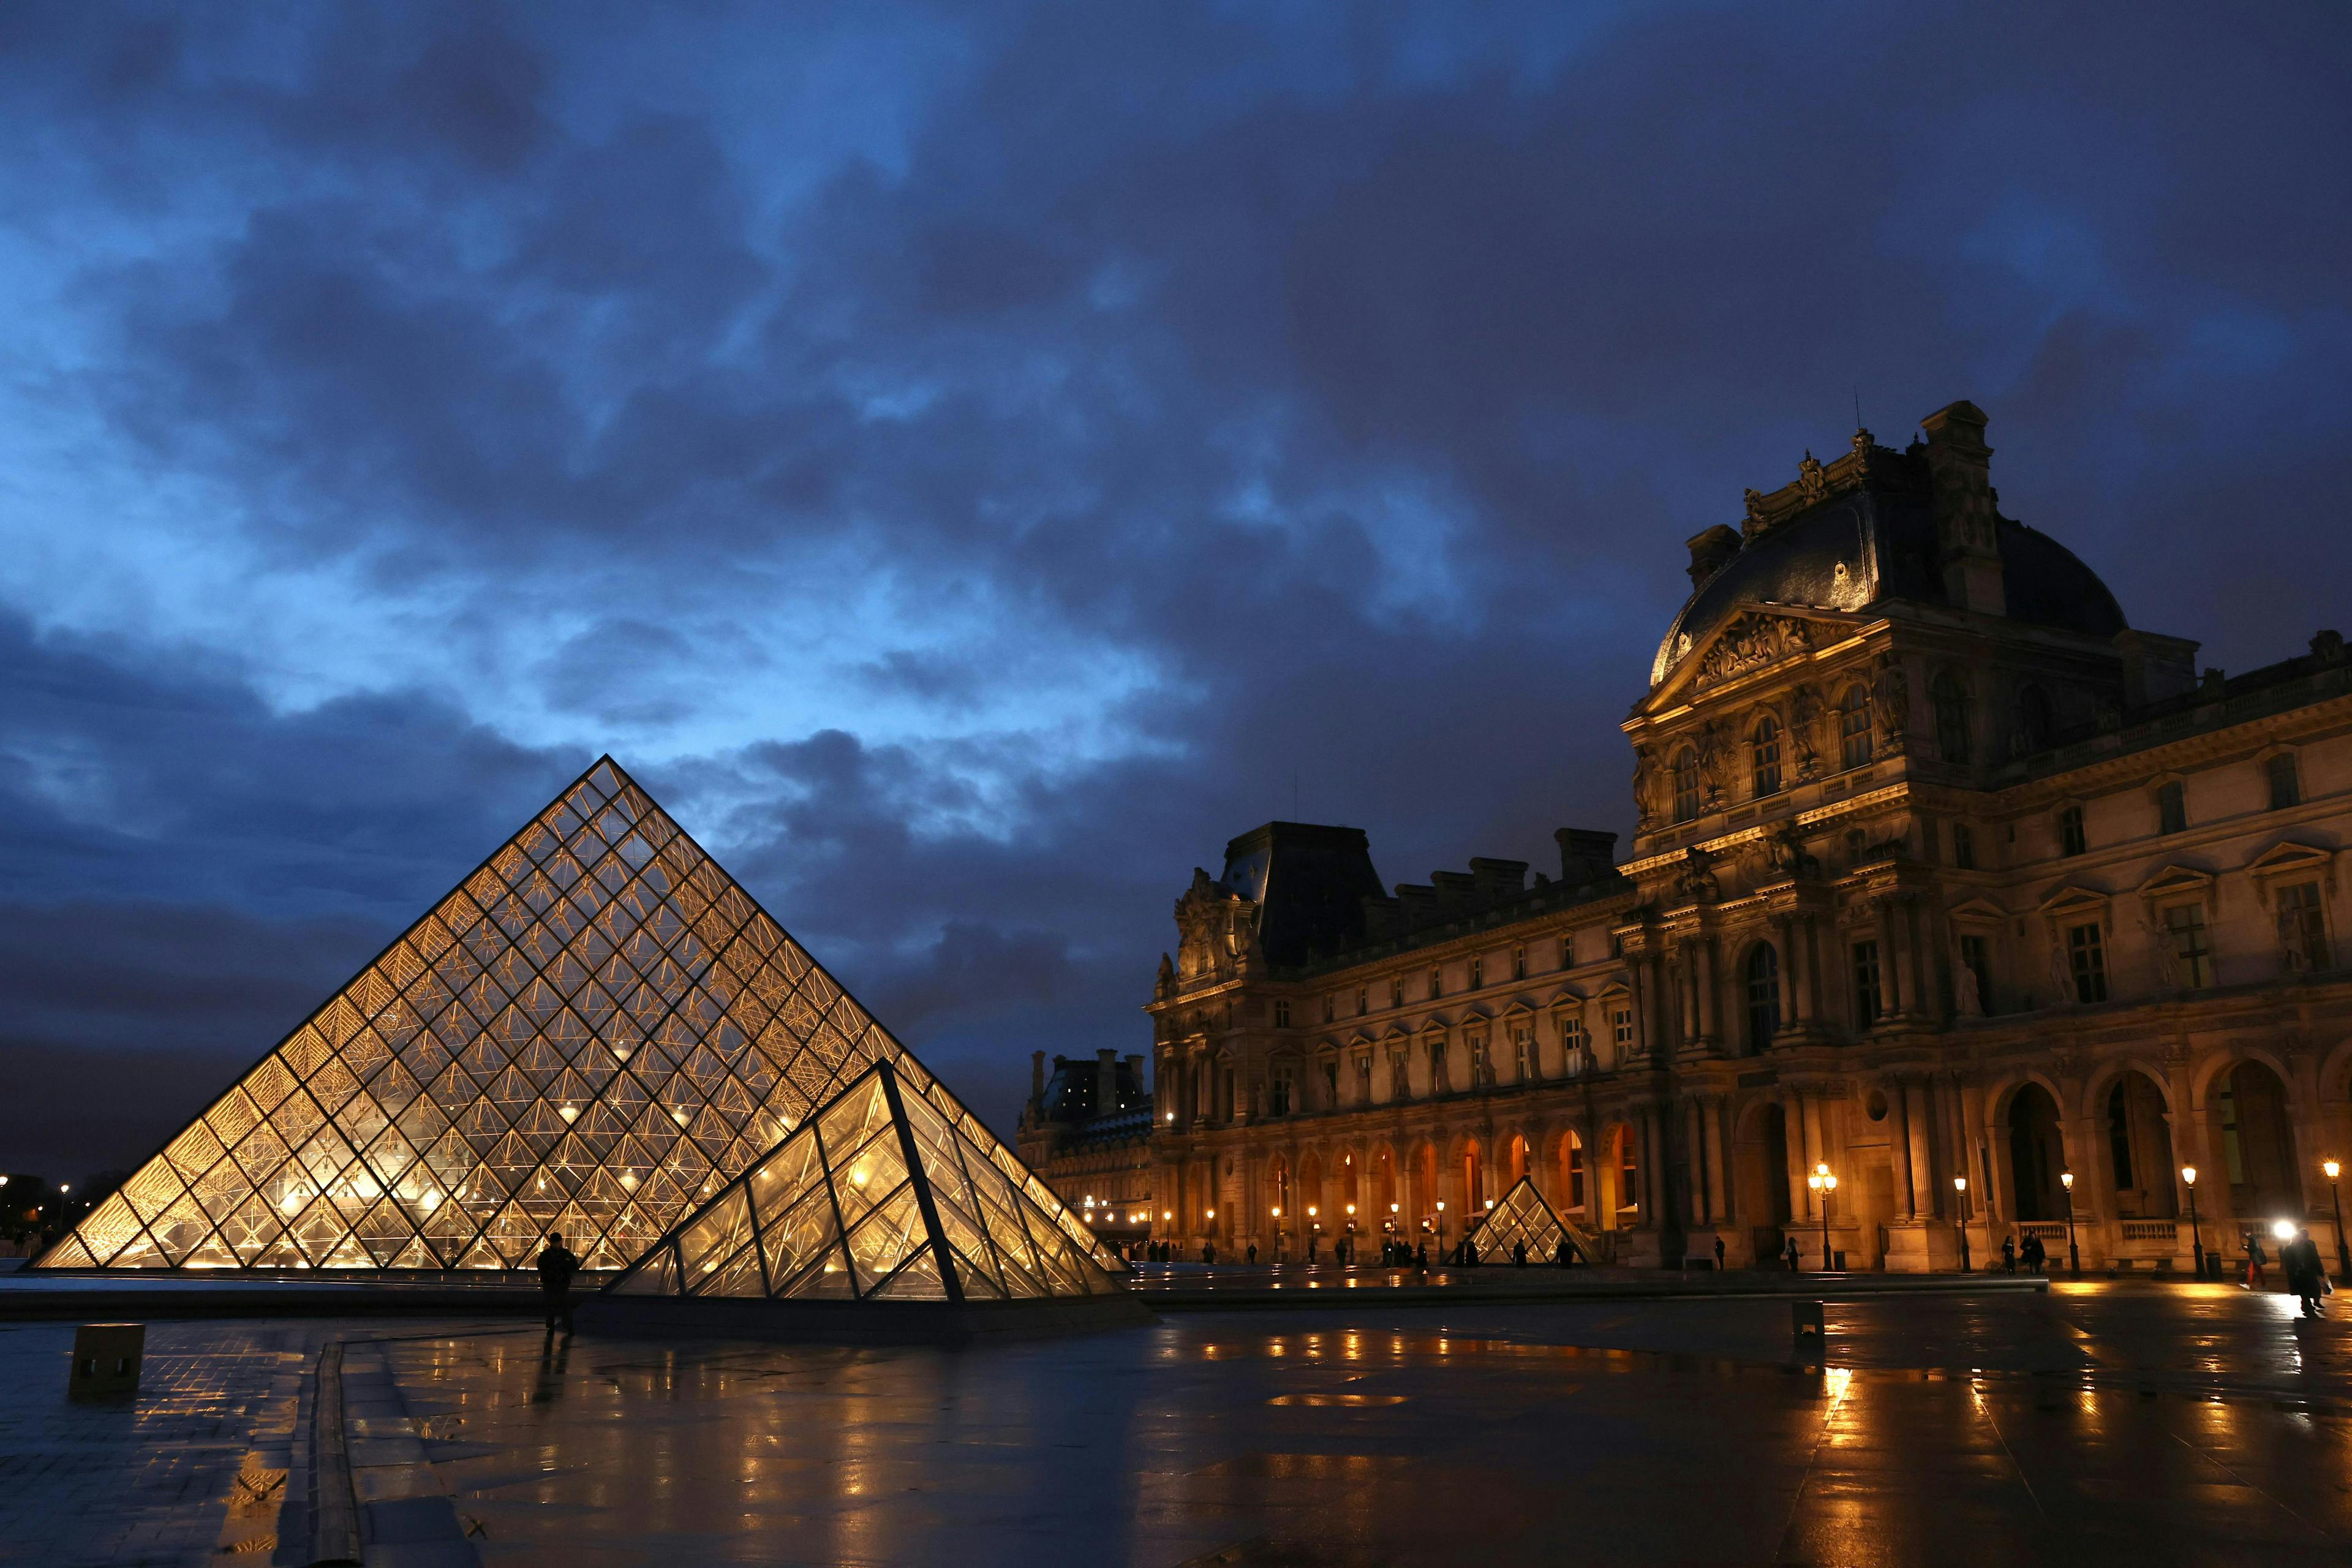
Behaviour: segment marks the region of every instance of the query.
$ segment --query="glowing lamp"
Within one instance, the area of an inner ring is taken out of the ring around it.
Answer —
[[[2296,1226],[2290,1221],[2283,1218],[2274,1222],[2273,1228],[2274,1237],[2282,1243],[2290,1240],[2294,1237]]]
[[[2184,1165],[2181,1169],[2180,1173],[2184,1184],[2193,1188],[2197,1180],[2197,1168],[2192,1165]]]
[[[2337,1161],[2330,1159],[2323,1162],[2323,1172],[2331,1182],[2336,1181],[2340,1173],[2341,1166]],[[5,1177],[0,1177],[0,1184],[5,1184]]]

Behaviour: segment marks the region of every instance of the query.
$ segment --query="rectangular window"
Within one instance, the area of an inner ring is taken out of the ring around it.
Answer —
[[[2083,855],[2087,849],[2083,811],[2080,806],[2067,806],[2059,813],[2057,820],[2058,837],[2062,855],[2070,857]]]
[[[2067,947],[2076,1001],[2087,1005],[2103,1002],[2108,998],[2100,925],[2095,921],[2069,927],[2067,933]]]
[[[1277,998],[1275,1003],[1275,1027],[1289,1027],[1291,1023],[1290,1005],[1288,1000]]]
[[[1392,977],[1391,984],[1391,1008],[1401,1008],[1404,1004],[1404,984],[1401,976]]]
[[[1589,1046],[1584,1026],[1580,1019],[1571,1015],[1563,1015],[1560,1019],[1559,1031],[1562,1046],[1563,1071],[1571,1076],[1582,1069],[1584,1054]]]
[[[1532,1037],[1526,1029],[1515,1030],[1514,1042],[1515,1082],[1525,1083],[1532,1080],[1534,1065]]]
[[[1571,935],[1564,934],[1559,938],[1559,958],[1557,967],[1562,971],[1573,966],[1573,939]]]
[[[1854,942],[1851,948],[1855,1027],[1867,1029],[1877,1021],[1883,1011],[1878,947],[1874,940]]]
[[[1442,1039],[1431,1039],[1427,1044],[1429,1065],[1429,1076],[1433,1093],[1445,1093],[1450,1089],[1449,1075],[1447,1070],[1445,1045]]]
[[[1963,870],[1976,869],[1976,863],[1972,828],[1969,825],[1955,823],[1952,829],[1952,852],[1954,868]]]
[[[1335,1021],[1336,1008],[1336,995],[1328,993],[1323,999],[1323,1020],[1327,1025]]]
[[[1526,958],[1526,950],[1523,945],[1515,947],[1513,951],[1513,969],[1515,980],[1525,980],[1527,972]]]
[[[1468,987],[1474,991],[1483,987],[1483,957],[1473,956],[1469,961],[1468,971]]]
[[[1573,1142],[1574,1135],[1570,1134],[1571,1142],[1569,1153],[1569,1210],[1572,1212],[1582,1211],[1586,1206],[1585,1167],[1586,1152],[1580,1142]]]
[[[1360,1016],[1369,1012],[1369,987],[1360,987],[1356,998],[1357,1014]]]
[[[1442,967],[1433,966],[1429,972],[1428,993],[1429,998],[1433,1000],[1442,996]]]
[[[1989,1016],[1994,1010],[1990,977],[1990,940],[1986,935],[1963,933],[1958,941],[1961,962],[1976,982],[1979,1011]]]
[[[1620,1007],[1612,1011],[1612,1017],[1613,1045],[1620,1059],[1633,1048],[1635,1043],[1633,1016],[1630,1007]]]
[[[2174,957],[2174,983],[2191,988],[2206,988],[2214,983],[2213,958],[2203,908],[2196,905],[2172,907],[2165,911],[2166,939],[2170,942]]]
[[[1469,1042],[1471,1080],[1474,1087],[1486,1087],[1494,1081],[1487,1040],[1483,1037],[1473,1037]]]
[[[1323,1064],[1323,1074],[1327,1089],[1326,1108],[1338,1109],[1339,1091],[1339,1064],[1335,1060]]]
[[[2270,809],[2278,810],[2294,806],[2302,803],[2295,755],[2290,752],[2284,752],[2268,759],[2264,765],[2268,786]]]
[[[2290,971],[2318,972],[2331,967],[2320,887],[2316,882],[2305,882],[2281,888],[2278,892],[2278,918],[2282,947]]]
[[[1360,1055],[1356,1058],[1357,1099],[1359,1105],[1370,1105],[1372,1100],[1372,1062],[1370,1055]]]
[[[1402,1101],[1410,1099],[1409,1066],[1407,1054],[1402,1048],[1393,1048],[1389,1055],[1391,1100]]]
[[[2188,825],[2185,804],[2185,786],[2181,781],[2172,780],[2161,784],[2156,793],[2159,819],[2159,834],[2169,835],[2184,832]]]
[[[1289,1069],[1286,1068],[1277,1070],[1273,1077],[1270,1088],[1270,1114],[1278,1117],[1287,1116],[1290,1112],[1293,1095],[1293,1079]]]

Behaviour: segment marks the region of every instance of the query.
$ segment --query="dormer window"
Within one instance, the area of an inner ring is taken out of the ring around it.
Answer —
[[[1864,686],[1858,683],[1848,688],[1840,704],[1841,765],[1847,770],[1868,765],[1873,756],[1869,693]]]
[[[1698,761],[1695,748],[1685,746],[1675,754],[1673,763],[1674,813],[1676,823],[1694,820],[1700,813],[1701,793]]]
[[[1768,714],[1759,719],[1751,733],[1751,754],[1753,794],[1756,798],[1762,799],[1778,794],[1781,787],[1780,753],[1780,729],[1775,718]]]

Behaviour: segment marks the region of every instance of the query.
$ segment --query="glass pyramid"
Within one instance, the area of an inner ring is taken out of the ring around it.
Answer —
[[[1522,1177],[1487,1211],[1467,1237],[1477,1248],[1482,1264],[1511,1263],[1515,1243],[1525,1242],[1530,1265],[1555,1263],[1563,1238],[1581,1257],[1584,1252],[1529,1177]]]
[[[935,1080],[923,1081],[887,1058],[875,1061],[811,1118],[665,1237],[609,1289],[612,1295],[964,1301],[1101,1295],[1119,1289],[1065,1218],[1039,1203],[1043,1186],[940,1093]]]
[[[1034,1189],[1066,1240],[1116,1268],[1069,1214],[608,757],[600,760],[36,1262],[43,1268],[501,1269],[526,1268],[550,1235],[561,1235],[591,1269],[624,1267],[877,1060],[892,1060],[1013,1185]]]

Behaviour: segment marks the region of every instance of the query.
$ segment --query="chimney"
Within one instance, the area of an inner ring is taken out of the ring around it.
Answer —
[[[1031,1100],[1034,1106],[1042,1103],[1045,1083],[1045,1051],[1033,1051],[1033,1063]]]
[[[1614,874],[1613,847],[1617,837],[1616,833],[1564,827],[1556,831],[1555,837],[1560,850],[1562,881],[1572,886],[1582,886],[1603,880]]]
[[[1994,616],[2006,615],[2003,571],[1997,542],[1995,497],[1988,477],[1991,448],[1984,442],[1987,415],[1965,399],[1949,405],[1921,420],[1937,534],[1939,562],[1948,602],[1955,606]]]
[[[1727,526],[1716,525],[1685,541],[1690,552],[1689,574],[1696,590],[1738,554],[1742,545],[1741,534]]]
[[[1469,864],[1482,904],[1491,906],[1516,898],[1525,890],[1528,862],[1474,856]]]
[[[1117,1109],[1117,1083],[1118,1055],[1115,1048],[1105,1047],[1097,1050],[1095,1110],[1097,1116],[1108,1115]]]

